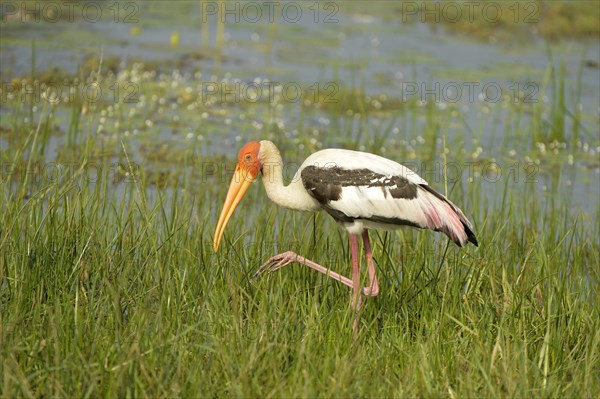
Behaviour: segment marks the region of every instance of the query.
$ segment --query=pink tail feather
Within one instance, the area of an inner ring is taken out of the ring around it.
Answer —
[[[425,190],[419,194],[423,196],[423,210],[427,220],[427,228],[444,233],[458,245],[462,247],[470,242],[478,247],[478,242],[472,230],[472,225],[460,209],[451,202],[444,196],[437,192],[427,185],[419,185]]]

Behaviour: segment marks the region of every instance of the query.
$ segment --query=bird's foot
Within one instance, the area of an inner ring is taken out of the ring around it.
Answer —
[[[289,264],[297,261],[302,258],[297,254],[291,251],[288,251],[283,253],[276,255],[268,259],[265,263],[260,266],[258,270],[254,273],[253,278],[257,278],[258,277],[265,272],[273,272]]]

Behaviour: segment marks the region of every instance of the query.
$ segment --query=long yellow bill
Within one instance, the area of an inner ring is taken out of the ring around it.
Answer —
[[[230,184],[224,205],[219,218],[215,232],[213,244],[215,253],[217,252],[226,226],[239,203],[254,180],[251,174],[244,168],[238,164],[235,171]]]

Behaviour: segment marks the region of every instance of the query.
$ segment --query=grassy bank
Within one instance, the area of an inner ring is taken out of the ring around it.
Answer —
[[[359,89],[347,91],[342,105],[300,102],[280,108],[271,104],[201,104],[185,90],[193,80],[176,74],[160,79],[137,65],[121,78],[141,82],[137,103],[90,103],[78,98],[63,106],[26,104],[14,98],[11,115],[2,119],[2,165],[0,245],[0,310],[1,392],[4,397],[68,396],[73,397],[124,396],[347,397],[423,396],[428,397],[594,397],[600,392],[600,322],[598,205],[579,211],[564,183],[572,176],[593,180],[598,164],[593,132],[582,127],[576,141],[569,134],[582,118],[596,127],[594,116],[567,113],[575,104],[515,104],[487,108],[472,127],[462,123],[459,105],[446,108],[365,96]],[[296,164],[317,148],[333,145],[370,150],[435,171],[439,164],[474,165],[474,174],[453,179],[436,172],[426,177],[434,187],[448,194],[473,221],[481,247],[458,249],[437,233],[412,230],[371,234],[382,289],[379,297],[365,302],[359,339],[352,339],[349,289],[296,265],[254,281],[249,277],[271,254],[291,249],[349,275],[349,253],[346,234],[323,214],[301,214],[279,209],[267,202],[263,188],[254,186],[229,226],[219,255],[212,252],[212,234],[239,144],[230,132],[239,132],[244,140],[270,138],[280,145],[285,160]],[[507,120],[498,148],[488,148],[480,139],[486,120]],[[496,179],[486,167],[492,160],[506,172]],[[279,119],[283,113],[295,116],[292,126]]]

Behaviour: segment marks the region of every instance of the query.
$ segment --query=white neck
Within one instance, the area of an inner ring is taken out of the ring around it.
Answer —
[[[318,202],[308,194],[304,187],[299,173],[296,174],[288,186],[284,186],[282,173],[283,167],[283,162],[279,151],[275,145],[270,141],[262,140],[260,144],[259,158],[263,166],[263,174],[262,179],[267,195],[273,202],[282,207],[296,210],[313,211],[320,209]]]

